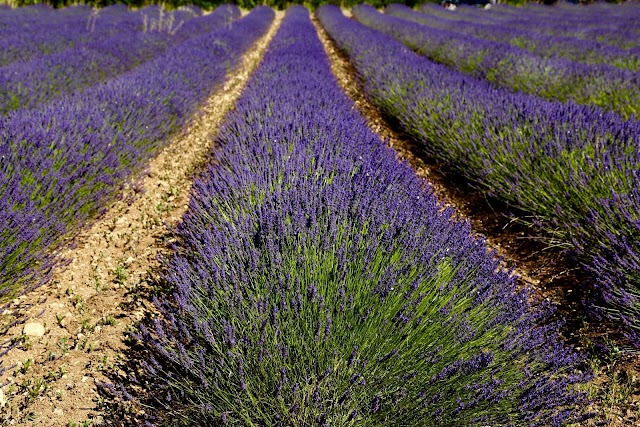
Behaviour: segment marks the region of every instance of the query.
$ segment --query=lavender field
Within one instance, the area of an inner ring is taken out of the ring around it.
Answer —
[[[154,5],[133,11],[121,5],[98,9],[85,6],[0,8],[0,321],[0,424],[40,425],[527,426],[637,425],[640,421],[640,115],[640,3],[623,4],[460,7],[387,5],[383,10],[364,4],[348,9],[328,4],[312,11],[298,4],[280,12],[262,5],[248,11],[224,4],[208,12],[192,5],[171,11]],[[498,236],[483,225],[488,217],[505,231],[509,245],[496,244]],[[456,192],[485,207],[463,211]],[[154,163],[168,152],[173,166],[157,172]],[[168,179],[182,173],[182,184]],[[127,220],[132,209],[141,220]],[[558,289],[555,277],[567,276]]]

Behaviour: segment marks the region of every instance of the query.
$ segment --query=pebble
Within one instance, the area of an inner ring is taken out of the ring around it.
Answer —
[[[32,323],[26,323],[23,330],[23,334],[25,335],[39,337],[43,336],[45,333],[45,328],[43,324],[41,323],[34,322]]]
[[[4,407],[6,405],[7,401],[5,397],[4,393],[2,389],[0,389],[0,408]]]

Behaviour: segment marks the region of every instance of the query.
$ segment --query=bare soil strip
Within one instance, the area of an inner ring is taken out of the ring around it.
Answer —
[[[347,57],[340,51],[314,16],[313,21],[330,60],[332,70],[344,92],[353,100],[358,110],[366,119],[371,129],[396,150],[398,158],[408,162],[427,187],[431,187],[440,202],[455,209],[459,219],[469,221],[474,232],[486,239],[489,248],[495,250],[504,260],[505,267],[512,269],[522,283],[531,287],[536,295],[559,304],[559,317],[566,318],[567,323],[563,331],[569,341],[579,349],[604,336],[610,336],[620,339],[619,334],[606,325],[589,324],[581,312],[580,299],[585,297],[577,292],[586,279],[580,276],[578,268],[565,256],[560,248],[555,248],[532,237],[526,226],[508,218],[509,207],[495,200],[488,199],[480,192],[471,188],[465,180],[448,171],[447,167],[429,158],[420,147],[396,130],[391,118],[387,120],[376,107],[369,102],[354,70]],[[619,351],[614,345],[610,360],[591,359],[590,363],[597,376],[588,390],[597,398],[593,409],[608,418],[612,426],[640,425],[640,355],[636,352]],[[349,17],[349,11],[342,10]]]
[[[212,147],[213,136],[241,93],[250,75],[262,59],[264,52],[280,24],[283,13],[278,13],[268,33],[245,56],[240,66],[230,73],[228,81],[211,96],[185,132],[179,135],[152,161],[138,184],[126,190],[121,199],[89,229],[82,232],[72,246],[62,252],[62,257],[71,263],[56,270],[50,283],[15,300],[0,323],[6,325],[15,318],[30,317],[26,323],[12,327],[0,342],[11,341],[21,343],[2,358],[5,367],[16,366],[0,376],[0,384],[9,383],[0,389],[0,424],[51,426],[86,425],[103,425],[105,421],[96,409],[99,403],[96,382],[108,381],[105,371],[121,365],[127,331],[152,308],[151,303],[140,298],[140,289],[150,286],[159,267],[158,256],[169,252],[172,240],[170,231],[178,222],[187,208],[194,172],[203,166]],[[82,424],[91,418],[91,424]]]

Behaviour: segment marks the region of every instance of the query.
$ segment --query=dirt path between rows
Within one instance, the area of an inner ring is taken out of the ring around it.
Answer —
[[[509,218],[509,207],[495,200],[490,200],[442,164],[430,159],[419,146],[396,130],[398,127],[382,114],[367,98],[354,69],[345,54],[340,51],[314,15],[313,21],[331,63],[332,70],[344,92],[353,100],[358,110],[366,119],[371,129],[396,150],[399,159],[407,161],[426,185],[431,187],[440,202],[455,209],[459,219],[469,221],[474,233],[486,239],[488,247],[495,250],[503,258],[505,267],[512,269],[522,284],[531,288],[536,296],[558,304],[558,316],[567,320],[562,334],[579,350],[592,349],[594,343],[611,336],[620,340],[620,334],[609,326],[593,322],[589,324],[581,310],[580,299],[584,297],[577,292],[586,278],[581,277],[579,270],[562,251],[534,238],[526,226]],[[589,364],[596,374],[596,378],[586,389],[596,401],[592,409],[608,419],[611,427],[640,425],[640,355],[634,350],[622,350],[614,344],[609,355],[601,359],[591,356]],[[345,15],[351,17],[350,11],[342,10]]]
[[[107,213],[74,241],[74,246],[62,251],[62,257],[70,261],[68,266],[57,268],[50,283],[15,300],[0,320],[0,325],[25,316],[30,319],[25,323],[13,326],[2,339],[18,345],[1,358],[7,371],[0,378],[0,384],[6,384],[0,390],[0,423],[12,426],[46,426],[103,425],[106,421],[97,409],[100,403],[96,382],[108,381],[105,372],[121,365],[127,332],[153,307],[150,302],[140,298],[141,290],[152,285],[159,266],[158,255],[169,253],[172,240],[170,229],[176,225],[187,208],[194,173],[202,167],[212,147],[213,136],[241,93],[250,75],[262,59],[266,48],[280,24],[283,14],[279,12],[267,35],[250,48],[239,67],[230,73],[228,81],[209,98],[198,116],[194,118],[186,131],[179,135],[153,160],[137,185],[125,191],[120,201],[114,204]]]

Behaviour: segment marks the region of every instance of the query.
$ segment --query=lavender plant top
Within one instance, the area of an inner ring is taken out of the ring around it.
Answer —
[[[193,38],[173,47],[157,58],[128,73],[81,93],[63,97],[36,110],[18,110],[0,120],[0,267],[0,294],[13,294],[23,286],[28,288],[39,284],[33,281],[51,264],[53,250],[57,247],[61,237],[101,211],[117,193],[122,182],[141,166],[167,139],[171,132],[182,126],[217,85],[222,83],[230,67],[235,65],[243,52],[265,33],[274,15],[269,8],[259,7],[227,28],[221,29]]]
[[[446,162],[478,187],[535,217],[543,232],[552,235],[574,253],[579,263],[593,275],[593,282],[584,284],[585,295],[597,308],[597,313],[618,323],[631,337],[635,345],[640,345],[640,194],[640,123],[622,120],[617,115],[570,103],[547,102],[536,97],[496,89],[484,81],[471,78],[417,55],[392,38],[333,13],[324,15],[323,23],[341,48],[349,53],[371,99],[388,114],[396,117],[403,128],[419,141],[429,154]]]
[[[145,369],[154,382],[156,403],[167,409],[166,421],[194,425],[351,425],[355,426],[556,425],[581,418],[575,405],[584,398],[571,387],[587,377],[576,368],[580,358],[559,342],[554,325],[540,326],[549,311],[544,307],[534,310],[528,304],[529,293],[514,288],[514,279],[487,250],[485,243],[471,236],[468,224],[452,220],[452,210],[443,208],[407,164],[398,162],[393,151],[372,133],[337,84],[305,7],[291,7],[262,62],[221,130],[213,164],[196,183],[188,211],[178,229],[180,243],[164,274],[173,291],[173,298],[156,302],[163,316],[139,334],[152,349]]]
[[[55,54],[39,56],[27,62],[15,62],[5,67],[0,67],[0,85],[3,89],[0,93],[0,115],[19,108],[30,108],[68,92],[82,90],[90,86],[107,80],[134,68],[144,62],[152,59],[170,47],[226,24],[240,16],[240,10],[234,6],[221,6],[209,15],[189,21],[195,14],[188,12],[180,12],[167,19],[166,14],[160,15],[160,9],[155,6],[151,10],[128,13],[117,17],[113,25],[119,29],[118,33],[112,37],[105,37],[100,33],[92,33],[93,40]],[[143,28],[143,16],[151,17],[155,15],[158,28],[152,29],[150,24]],[[89,28],[94,24],[88,22]]]
[[[527,51],[503,42],[491,42],[478,38],[411,22],[394,16],[381,14],[371,6],[361,4],[353,9],[354,17],[364,24],[394,37],[429,58],[511,90],[520,91],[551,99],[566,101],[570,100],[579,104],[594,105],[619,114],[628,119],[640,114],[640,76],[636,73],[604,64],[584,64],[560,58],[542,58]]]

